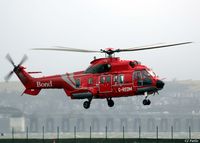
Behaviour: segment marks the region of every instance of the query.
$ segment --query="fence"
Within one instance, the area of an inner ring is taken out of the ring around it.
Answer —
[[[112,132],[108,131],[107,125],[105,128],[105,132],[98,132],[92,131],[91,125],[89,128],[88,132],[82,132],[78,131],[76,126],[74,126],[74,128],[73,132],[60,132],[60,127],[58,126],[56,130],[57,131],[52,133],[50,132],[46,132],[45,130],[45,126],[41,126],[41,132],[33,133],[34,132],[29,132],[29,128],[27,126],[25,132],[15,132],[15,128],[11,128],[11,133],[1,133],[1,135],[0,139],[28,139],[44,139],[42,140],[49,139],[58,139],[56,140],[63,139],[74,139],[83,138],[96,139],[94,138],[109,139],[115,138],[124,139],[129,139],[131,138],[140,139],[144,138],[149,139],[172,139],[170,140],[177,139],[200,139],[200,132],[192,132],[191,127],[188,127],[188,132],[174,132],[174,129],[172,125],[171,127],[171,131],[169,132],[160,132],[158,126],[156,126],[156,128],[155,132],[143,132],[141,126],[138,127],[138,131],[134,132],[127,132],[124,126],[123,126],[121,131],[117,132]]]

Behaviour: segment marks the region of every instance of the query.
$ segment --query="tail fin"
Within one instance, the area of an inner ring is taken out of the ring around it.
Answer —
[[[30,76],[29,73],[28,73],[23,69],[26,69],[22,66],[19,66],[18,68],[14,70],[15,73],[18,77],[22,83],[24,85],[26,89],[25,90],[22,94],[23,96],[23,94],[27,94],[35,96],[38,95],[41,89],[35,89],[31,88],[33,83],[33,77]]]
[[[8,81],[13,74],[14,73],[16,74],[22,83],[25,87],[26,88],[22,95],[25,93],[28,94],[33,95],[37,95],[40,91],[42,89],[33,89],[31,88],[33,83],[33,77],[30,76],[29,73],[28,73],[23,69],[26,69],[22,66],[21,65],[27,60],[27,56],[25,54],[24,56],[20,62],[17,66],[14,63],[14,62],[9,54],[7,54],[6,57],[9,62],[13,65],[14,69],[10,72],[8,74],[5,78],[6,81]]]
[[[14,71],[15,73],[26,88],[29,88],[29,83],[31,83],[32,79],[32,77],[23,69],[26,69],[22,66],[20,66],[14,69]]]

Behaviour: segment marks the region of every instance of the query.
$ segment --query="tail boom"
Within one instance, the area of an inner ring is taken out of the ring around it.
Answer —
[[[24,94],[28,94],[34,96],[38,95],[42,88],[43,89],[64,89],[65,92],[69,94],[66,95],[69,95],[70,91],[71,91],[75,90],[75,86],[74,83],[69,80],[67,75],[61,75],[49,76],[37,78],[33,78],[28,72],[26,72],[24,67],[20,66],[20,67],[14,70],[14,71],[26,89],[24,91],[22,95]]]

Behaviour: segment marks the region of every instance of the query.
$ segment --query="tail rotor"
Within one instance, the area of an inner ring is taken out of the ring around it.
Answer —
[[[9,53],[8,55],[7,53],[6,58],[15,68],[17,66],[15,65],[13,60],[10,55]]]
[[[25,61],[27,61],[28,58],[25,54],[18,65],[18,67],[22,65]]]
[[[7,74],[4,79],[6,80],[4,81],[8,81],[12,76],[15,71],[29,58],[25,55],[23,57],[19,64],[16,66],[12,58],[11,58],[10,54],[7,54],[6,57],[7,60],[13,65],[14,69]]]

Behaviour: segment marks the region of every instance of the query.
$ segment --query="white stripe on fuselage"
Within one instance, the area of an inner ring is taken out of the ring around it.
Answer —
[[[71,81],[68,77],[68,75],[64,74],[66,75],[61,75],[61,78],[69,85],[75,89],[76,87],[72,82],[74,80],[75,81],[73,77],[73,80]]]

